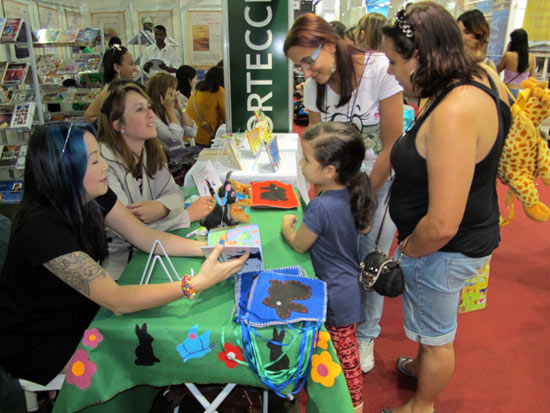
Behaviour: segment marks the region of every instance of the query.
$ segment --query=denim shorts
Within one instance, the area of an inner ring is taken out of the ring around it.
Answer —
[[[457,314],[460,292],[465,280],[472,278],[492,256],[472,258],[459,253],[438,251],[427,256],[418,258],[412,258],[402,254],[398,249],[395,253],[395,259],[400,257],[405,283],[405,289],[402,296],[402,302],[404,318],[404,330],[408,338],[419,343],[436,346],[448,344],[454,340],[457,326]]]

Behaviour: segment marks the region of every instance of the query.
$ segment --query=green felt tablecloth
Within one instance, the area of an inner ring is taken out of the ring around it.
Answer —
[[[97,328],[94,342],[98,345],[94,348],[81,342],[78,349],[86,352],[87,358],[98,367],[88,386],[82,389],[75,384],[65,382],[56,402],[54,412],[73,412],[82,410],[104,412],[147,412],[160,387],[187,382],[200,383],[235,383],[264,387],[252,370],[247,366],[238,365],[230,369],[218,356],[223,351],[221,336],[225,330],[225,341],[234,345],[238,344],[235,332],[240,336],[240,329],[230,319],[234,303],[234,279],[227,280],[200,294],[195,301],[182,299],[159,308],[116,317],[111,311],[101,308],[88,329]],[[281,217],[287,213],[294,213],[301,217],[302,211],[251,210],[251,223],[259,223],[265,269],[299,264],[309,276],[314,274],[309,254],[299,254],[289,247],[280,234]],[[308,397],[308,411],[345,412],[354,411],[343,374],[339,372],[332,386],[328,387],[313,381],[310,372],[306,386]],[[204,356],[184,361],[176,347],[187,339],[190,327],[198,325],[198,336],[211,331]],[[151,366],[136,365],[136,348],[139,344],[135,328],[147,323],[147,331],[154,339],[152,346],[155,357],[160,361]],[[148,255],[138,251],[132,259],[120,280],[120,284],[134,284],[139,283]],[[197,272],[203,259],[197,258],[171,258],[181,276],[192,268]],[[314,354],[320,354],[327,351],[333,361],[339,363],[330,340],[327,349],[317,348]],[[151,279],[151,283],[167,282],[158,264]],[[269,360],[269,349],[263,345],[259,347],[265,360]],[[89,373],[93,370],[85,359],[79,366]],[[267,339],[272,338],[272,328],[260,329]],[[184,236],[197,225],[189,229],[177,230],[177,234]],[[288,357],[293,360],[293,353]]]

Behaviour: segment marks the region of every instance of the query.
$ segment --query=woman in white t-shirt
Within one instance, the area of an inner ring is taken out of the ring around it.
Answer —
[[[284,52],[295,64],[300,66],[307,80],[304,89],[304,104],[309,114],[310,125],[321,122],[336,121],[353,123],[362,134],[367,151],[365,159],[365,171],[369,174],[373,188],[377,194],[378,205],[369,234],[359,236],[359,250],[361,258],[373,250],[385,210],[384,200],[389,188],[390,163],[389,159],[391,148],[403,131],[403,102],[402,89],[393,75],[387,73],[389,63],[385,55],[379,52],[360,49],[337,38],[331,26],[321,17],[309,13],[298,17],[287,34],[284,45]],[[358,329],[358,337],[363,371],[369,371],[373,365],[372,340],[378,336],[380,329],[378,323],[382,314],[383,297],[374,292],[367,295],[366,321]],[[388,215],[384,220],[384,229],[379,242],[379,249],[388,253],[395,233],[395,228]]]

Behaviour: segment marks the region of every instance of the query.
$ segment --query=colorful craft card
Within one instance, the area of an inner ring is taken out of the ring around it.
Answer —
[[[279,167],[280,158],[279,154],[279,150],[276,136],[273,136],[272,138],[264,143],[266,148],[267,153],[271,164],[275,172]]]
[[[255,182],[251,182],[251,195],[252,207],[259,208],[271,208],[290,209],[299,207],[299,202],[292,185],[282,183],[278,181],[270,180],[272,181]]]
[[[224,148],[226,155],[227,153],[228,166],[234,169],[242,170],[243,168],[241,162],[239,153],[236,145],[233,139],[232,141],[224,141]]]
[[[219,259],[223,262],[239,257],[248,251],[251,253],[241,272],[260,271],[264,269],[263,264],[261,242],[259,228],[256,224],[245,225],[227,228],[220,228],[209,231],[208,236],[208,246],[200,247],[207,258],[217,244],[224,239],[224,248]]]
[[[205,163],[197,164],[191,174],[196,186],[198,192],[200,196],[214,196],[222,185],[222,183],[217,174],[211,161],[207,160]]]
[[[261,145],[260,132],[258,128],[254,128],[249,132],[247,136],[250,147],[251,150],[254,155],[257,155],[261,149]]]

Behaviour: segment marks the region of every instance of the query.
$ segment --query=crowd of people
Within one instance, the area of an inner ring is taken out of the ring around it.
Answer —
[[[367,13],[352,29],[310,13],[298,16],[286,36],[282,50],[305,80],[303,98],[310,125],[302,137],[303,156],[299,167],[316,192],[299,223],[295,215],[284,215],[280,231],[290,247],[301,253],[310,252],[316,276],[327,283],[328,301],[326,326],[338,355],[356,413],[364,411],[363,376],[374,368],[374,342],[379,335],[384,298],[374,290],[366,292],[358,280],[360,261],[375,249],[389,255],[395,235],[399,245],[393,256],[400,261],[405,284],[402,300],[405,336],[417,344],[417,354],[398,357],[395,368],[418,382],[414,396],[403,405],[383,412],[408,413],[432,413],[436,399],[452,377],[459,294],[463,283],[487,263],[499,243],[499,213],[495,183],[498,161],[511,120],[506,85],[516,97],[524,80],[535,71],[535,58],[528,53],[527,33],[522,29],[513,30],[507,51],[497,65],[486,57],[490,26],[479,10],[466,11],[455,20],[445,8],[430,0],[409,4],[391,20],[378,13]],[[28,146],[23,199],[13,219],[8,251],[0,280],[0,366],[15,376],[44,384],[64,370],[83,333],[101,305],[119,314],[155,307],[206,289],[240,270],[248,256],[223,263],[216,261],[224,245],[220,245],[205,261],[197,275],[178,282],[145,286],[119,286],[116,282],[136,249],[149,250],[155,239],[160,239],[170,255],[200,256],[203,243],[167,234],[166,230],[184,228],[206,216],[214,205],[211,197],[201,197],[185,209],[185,200],[167,165],[178,162],[191,147],[209,147],[218,128],[225,122],[225,90],[222,64],[210,68],[199,83],[196,69],[186,65],[178,67],[174,48],[167,43],[166,27],[143,21],[154,34],[156,43],[146,48],[140,64],[148,79],[144,85],[134,81],[138,71],[129,50],[115,41],[103,56],[104,89],[84,113],[85,125],[62,122],[35,128]],[[403,131],[403,103],[417,103],[415,123]],[[498,76],[504,70],[504,83]]]

